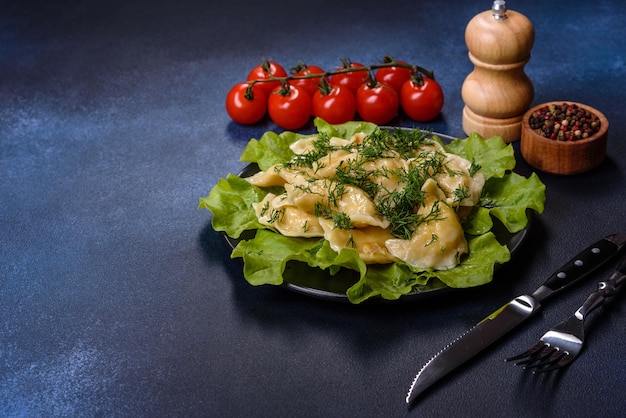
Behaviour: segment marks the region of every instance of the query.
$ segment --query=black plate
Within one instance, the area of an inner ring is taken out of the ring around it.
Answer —
[[[283,275],[283,287],[298,293],[317,298],[342,302],[349,302],[346,291],[359,280],[359,272],[343,268],[339,274],[332,276],[325,270],[309,267],[305,262],[289,261],[286,266]],[[439,296],[443,293],[461,289],[454,289],[437,280],[430,280],[427,285],[415,286],[412,291],[402,296],[397,300],[386,300],[382,298],[368,299],[367,303],[376,302],[384,302],[389,303],[401,301],[403,302]],[[532,219],[529,215],[529,223],[526,228],[516,233],[511,233],[495,218],[492,231],[500,244],[507,246],[512,256],[518,251],[528,234]],[[245,231],[238,239],[234,239],[223,233],[227,245],[232,250],[240,241],[253,238],[255,231]],[[258,172],[260,168],[255,164],[249,164],[238,175],[243,178],[248,177]],[[444,142],[452,142],[455,138],[443,134],[431,133],[437,136]],[[496,263],[496,269],[500,266]]]

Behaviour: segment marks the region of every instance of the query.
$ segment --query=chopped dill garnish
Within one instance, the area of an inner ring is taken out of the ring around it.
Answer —
[[[380,185],[373,181],[373,179],[376,175],[376,173],[365,169],[363,165],[353,160],[343,160],[338,166],[336,170],[334,179],[340,183],[357,187],[363,190],[371,197],[375,196],[380,189]]]
[[[354,229],[354,225],[352,224],[349,216],[344,212],[332,212],[332,218],[335,228],[339,229],[348,230]]]
[[[284,209],[271,209],[268,221],[270,224],[281,221],[283,219],[284,215]]]
[[[297,154],[292,157],[290,161],[286,162],[284,166],[289,168],[304,167],[312,168],[316,163],[319,164],[318,160],[327,155],[331,152],[343,149],[346,149],[342,146],[335,146],[330,143],[330,139],[326,133],[320,132],[317,137],[317,138],[312,141],[312,150],[302,154]],[[318,170],[324,167],[320,166],[315,169]]]
[[[429,212],[423,215],[416,212],[404,213],[400,212],[392,213],[387,218],[391,224],[391,234],[396,237],[402,239],[410,239],[417,227],[427,222],[444,220],[445,218],[441,217],[441,210],[439,206],[440,201],[436,201]]]
[[[267,212],[269,208],[269,202],[266,201],[262,208],[260,212],[260,216],[263,217]]]
[[[469,170],[469,174],[471,177],[475,176],[478,171],[482,168],[480,164],[476,164],[475,162],[471,162],[471,164]]]
[[[470,194],[469,187],[465,186],[461,186],[459,187],[453,191],[454,198],[454,202],[457,203],[457,209],[463,200],[470,197]]]
[[[326,189],[328,192],[328,201],[329,207],[338,207],[338,203],[343,197],[346,192],[346,184],[344,183],[333,180],[326,181],[327,186]]]
[[[294,190],[299,190],[305,193],[314,194],[321,194],[318,192],[314,192],[309,184],[304,184],[301,183],[293,185]]]
[[[433,244],[438,241],[439,238],[438,235],[433,233],[431,236],[431,240],[427,243],[426,242],[425,247],[427,247]]]
[[[334,211],[327,206],[320,202],[316,202],[314,206],[314,215],[320,218],[333,219],[333,225],[335,228],[348,230],[354,229],[354,225],[351,222],[350,217],[346,213],[338,211]]]
[[[331,218],[332,216],[332,212],[327,206],[320,202],[316,202],[314,206],[314,214],[316,217],[325,218]]]
[[[444,169],[447,174],[452,177],[461,175],[463,174],[461,171],[455,170],[446,165],[444,165]]]
[[[418,160],[419,166],[422,172],[425,179],[436,175],[447,169],[447,168],[444,164],[445,155],[439,151],[431,152],[423,152],[418,155]]]
[[[498,207],[498,202],[491,199],[481,199],[480,202],[480,206],[487,209],[490,209]]]
[[[402,158],[410,158],[415,156],[415,152],[424,144],[433,144],[432,139],[428,138],[429,132],[418,129],[409,130],[401,129],[393,130],[377,130],[363,140],[358,149],[360,155],[364,162],[392,156],[394,153]]]

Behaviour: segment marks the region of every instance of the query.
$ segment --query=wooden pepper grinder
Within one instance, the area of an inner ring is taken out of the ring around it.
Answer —
[[[466,78],[462,87],[462,98],[465,104],[463,111],[463,128],[466,134],[477,132],[486,138],[497,135],[502,137],[507,142],[519,141],[521,134],[521,121],[524,114],[529,108],[534,96],[534,89],[531,81],[524,71],[524,67],[530,58],[530,54],[534,41],[534,28],[531,22],[523,15],[512,10],[507,10],[505,1],[495,0],[491,9],[480,13],[470,20],[465,30],[465,38],[470,60],[474,65],[474,69]]]

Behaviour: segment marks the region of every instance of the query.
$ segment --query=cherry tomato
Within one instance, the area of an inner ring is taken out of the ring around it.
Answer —
[[[302,88],[287,84],[283,86],[280,86],[273,90],[268,99],[268,110],[270,117],[279,127],[289,130],[294,130],[303,127],[308,121],[311,115],[311,98]]]
[[[324,83],[322,87],[316,91],[312,98],[312,112],[313,116],[322,118],[327,122],[331,124],[341,124],[353,120],[356,112],[356,102],[353,92],[346,87]]]
[[[411,69],[407,67],[397,66],[392,66],[388,67],[383,67],[378,69],[375,74],[375,79],[379,82],[387,84],[391,87],[399,94],[404,83],[411,78]],[[402,61],[395,61],[399,63],[406,64],[406,62]]]
[[[227,95],[225,103],[227,112],[232,120],[241,124],[252,124],[258,122],[265,115],[267,108],[267,94],[259,87],[261,83],[257,83],[252,86],[247,82],[242,82],[232,87]]]
[[[444,101],[444,95],[441,86],[434,79],[423,76],[417,78],[413,78],[405,83],[402,88],[400,96],[400,101],[402,109],[410,118],[419,122],[427,122],[433,119],[440,114]]]
[[[263,80],[273,77],[286,77],[288,72],[279,64],[273,61],[264,60],[263,62],[252,69],[249,73],[246,80],[248,81],[255,80]],[[273,89],[280,86],[280,81],[274,81],[272,82],[261,82],[257,83],[265,93],[269,95]]]
[[[320,77],[297,79],[290,80],[290,84],[303,88],[311,97],[318,91],[318,86],[321,81],[321,75]],[[307,65],[300,63],[292,70],[292,76],[305,76],[317,74],[324,74],[325,72],[321,67],[312,65]]]
[[[363,120],[377,124],[384,124],[388,122],[396,116],[399,108],[399,101],[397,93],[390,86],[372,80],[361,85],[356,94],[357,112]]]
[[[331,83],[335,85],[343,86],[349,88],[354,94],[358,89],[364,82],[367,78],[367,71],[360,70],[358,71],[350,71],[343,73],[333,74],[330,79]],[[364,65],[356,62],[343,61],[343,66],[338,68],[338,70],[346,70],[352,68],[359,68],[364,67]]]

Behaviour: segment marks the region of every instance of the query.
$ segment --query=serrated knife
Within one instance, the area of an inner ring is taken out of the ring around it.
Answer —
[[[515,298],[488,316],[472,328],[445,347],[425,364],[415,377],[410,386],[405,402],[410,406],[417,397],[436,382],[483,350],[508,332],[540,310],[544,301],[558,292],[587,276],[618,254],[626,244],[626,234],[612,234],[589,246],[570,260],[550,276],[543,285],[530,294],[521,295]]]

